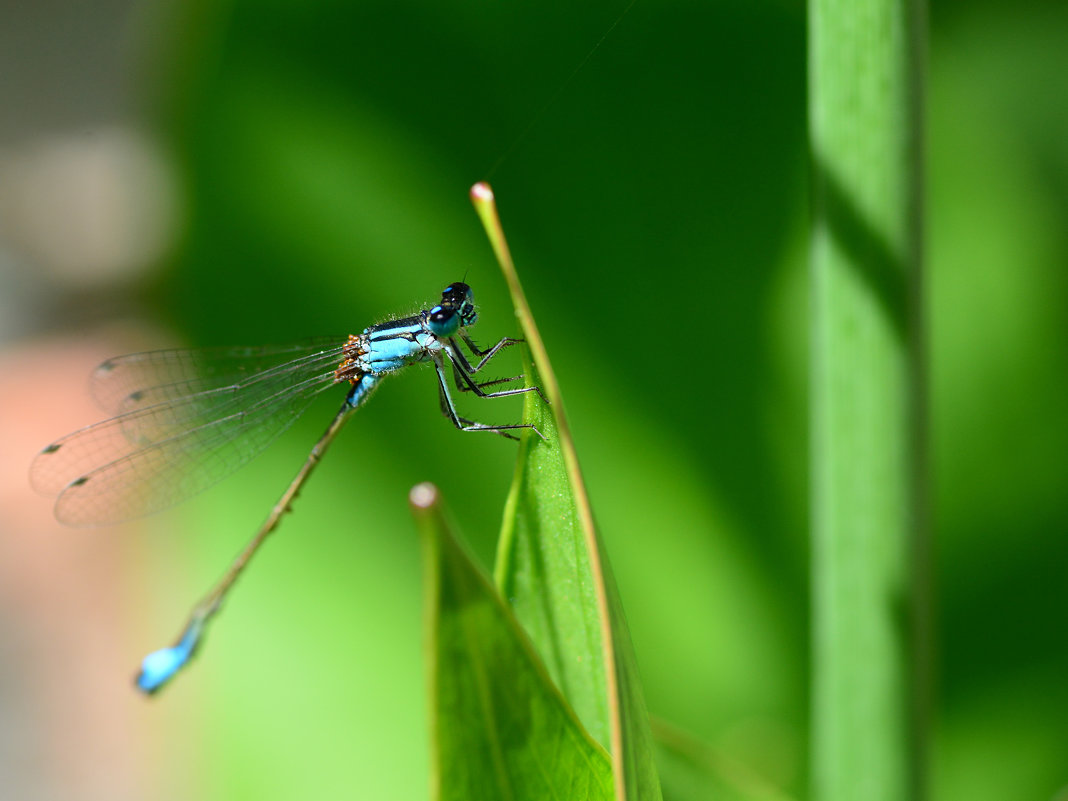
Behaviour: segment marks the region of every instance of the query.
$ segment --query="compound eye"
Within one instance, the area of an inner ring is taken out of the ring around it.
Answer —
[[[450,337],[456,333],[460,325],[460,317],[453,308],[447,307],[443,304],[435,307],[429,311],[427,318],[427,324],[433,335],[441,337]]]

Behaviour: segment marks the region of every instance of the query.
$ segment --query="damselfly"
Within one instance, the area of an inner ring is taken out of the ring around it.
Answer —
[[[447,363],[451,368],[456,389],[485,399],[540,391],[536,386],[486,391],[490,387],[518,380],[523,376],[480,382],[474,377],[503,349],[521,340],[505,337],[486,350],[479,349],[466,330],[478,319],[469,285],[458,281],[445,288],[439,304],[412,316],[374,325],[344,340],[320,340],[295,346],[201,350],[165,350],[120,357],[104,362],[94,373],[92,387],[97,400],[116,416],[82,429],[47,446],[34,460],[30,478],[37,491],[58,497],[54,510],[59,521],[76,526],[97,525],[139,517],[174,504],[204,490],[248,461],[291,425],[318,394],[340,383],[349,386],[345,401],[270,514],[221,579],[196,606],[176,643],[145,657],[135,685],[147,694],[157,691],[189,661],[201,641],[206,626],[257,549],[272,532],[349,416],[367,400],[382,378],[409,365],[430,361],[436,372],[441,411],[461,431],[489,431],[510,438],[521,428],[542,435],[532,424],[486,425],[459,416],[446,374]],[[461,348],[461,342],[472,353],[474,364]]]

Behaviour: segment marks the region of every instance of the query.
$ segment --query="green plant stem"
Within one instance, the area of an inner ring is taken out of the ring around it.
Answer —
[[[498,216],[492,188],[483,181],[472,186],[470,196],[490,240],[509,288],[533,365],[525,365],[527,380],[535,379],[550,403],[540,403],[529,393],[523,422],[536,422],[549,439],[544,444],[527,437],[520,445],[515,478],[506,509],[498,555],[497,582],[584,725],[611,752],[616,801],[659,801],[662,797],[653,754],[652,734],[633,648],[615,581],[597,531],[564,410],[561,394],[545,347],[519,281]]]
[[[925,490],[925,378],[922,288],[923,188],[922,108],[925,47],[925,8],[922,0],[812,0],[809,12],[809,71],[814,220],[812,252],[813,307],[812,324],[813,715],[812,765],[813,797],[818,801],[919,799],[925,795],[925,658],[928,571]]]

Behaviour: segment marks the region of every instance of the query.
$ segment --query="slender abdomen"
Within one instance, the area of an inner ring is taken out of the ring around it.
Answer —
[[[353,385],[347,398],[348,404],[354,409],[360,407],[371,395],[380,378],[370,373],[365,373],[358,378],[353,380]]]

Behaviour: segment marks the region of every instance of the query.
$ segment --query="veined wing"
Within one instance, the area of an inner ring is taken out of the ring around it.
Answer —
[[[54,510],[59,521],[78,526],[110,523],[142,516],[175,504],[210,487],[257,455],[294,422],[317,395],[333,386],[335,367],[340,359],[340,346],[306,355],[249,376],[233,384],[197,392],[187,391],[198,379],[191,377],[149,388],[129,412],[72,433],[41,451],[31,469],[31,479],[38,492],[59,496]],[[159,402],[135,407],[153,398]]]
[[[93,371],[90,381],[90,393],[103,410],[113,416],[155,404],[218,388],[241,384],[257,374],[288,366],[291,370],[300,370],[305,359],[315,360],[327,352],[337,353],[337,362],[342,358],[340,350],[346,340],[345,336],[316,338],[296,343],[281,345],[158,350],[131,354],[108,359]]]

